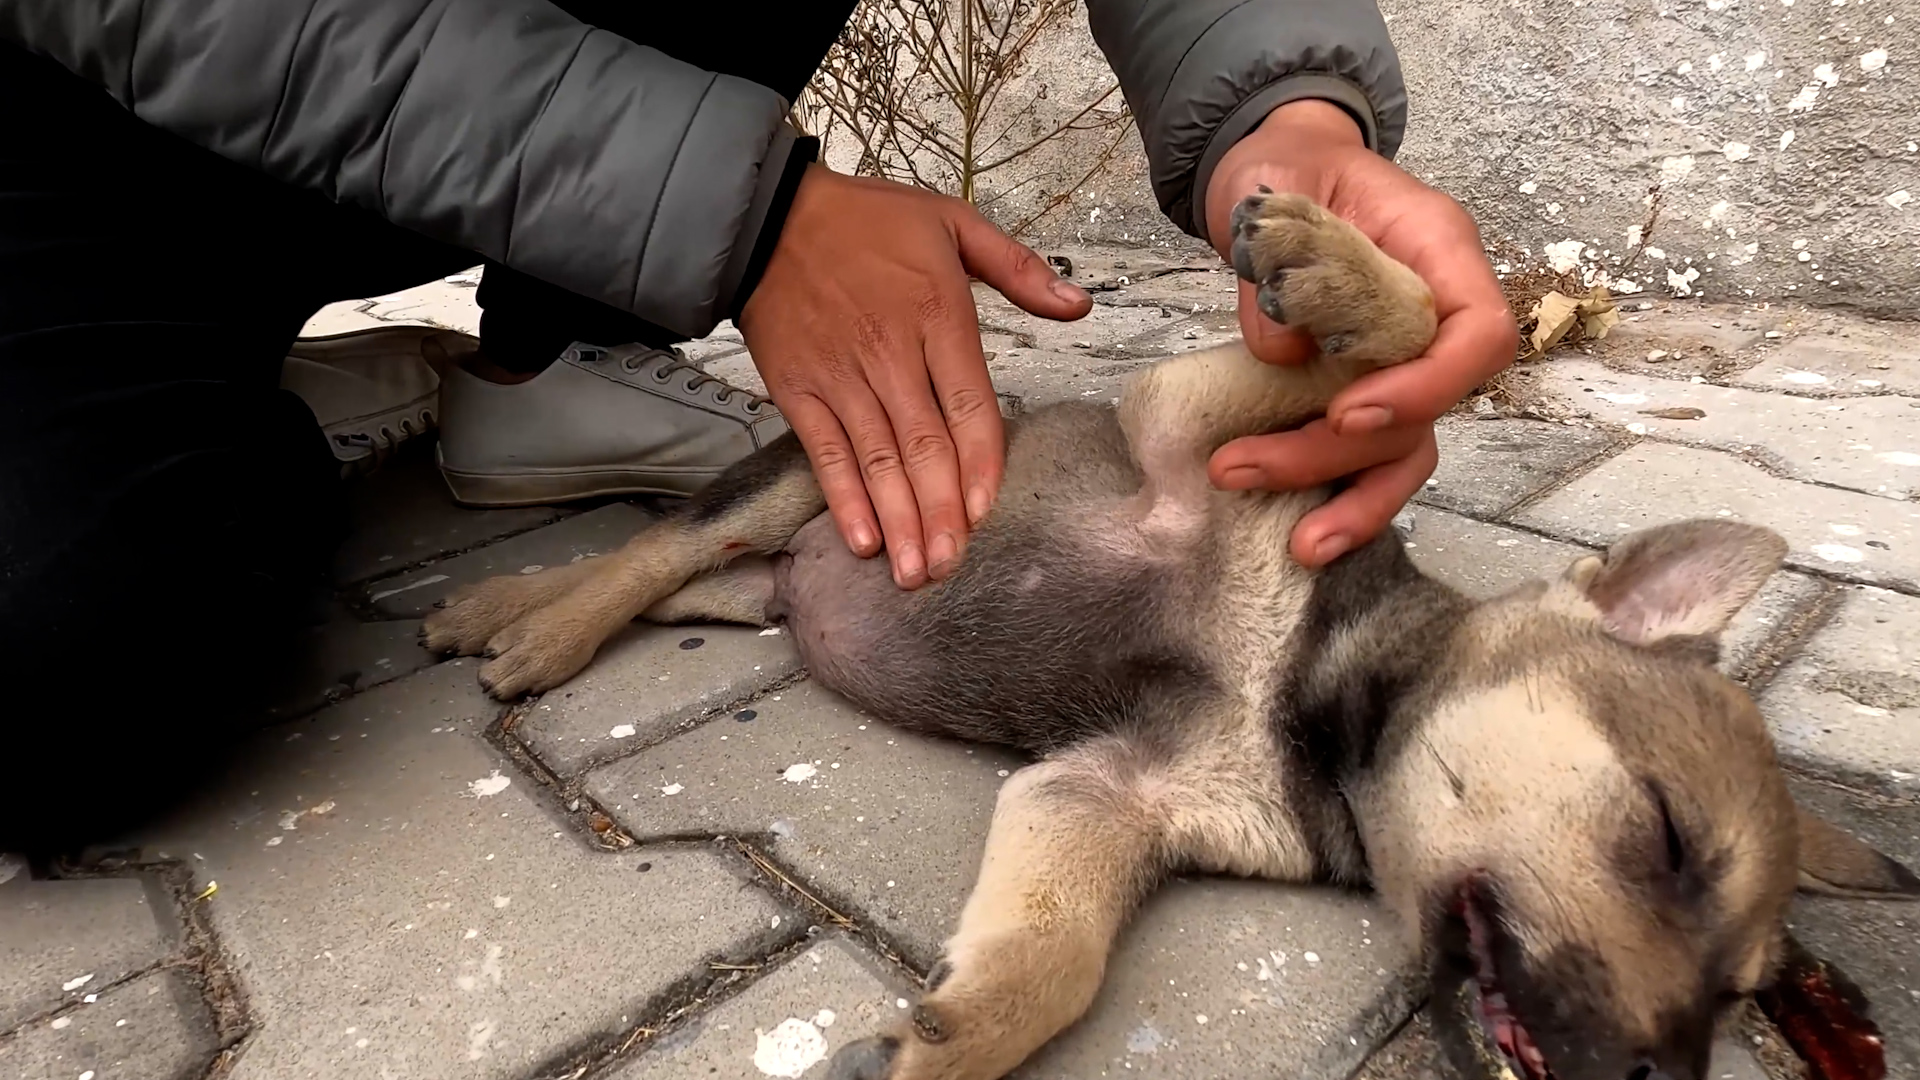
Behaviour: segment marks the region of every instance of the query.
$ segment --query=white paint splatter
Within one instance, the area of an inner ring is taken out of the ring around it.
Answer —
[[[1841,536],[1854,537],[1862,535],[1863,530],[1859,526],[1848,524],[1830,523],[1828,527],[1834,533]]]
[[[1781,377],[1782,381],[1800,385],[1819,385],[1829,382],[1828,377],[1819,373],[1801,370],[1795,370],[1784,373]]]
[[[1700,273],[1698,269],[1693,267],[1687,267],[1683,273],[1669,269],[1666,276],[1668,288],[1675,297],[1686,297],[1693,295],[1692,282],[1698,279]]]
[[[1641,243],[1644,234],[1642,225],[1636,224],[1628,227],[1626,234],[1627,243],[1629,247],[1636,247]]]
[[[1837,563],[1858,563],[1864,561],[1864,554],[1855,548],[1838,544],[1823,544],[1812,547],[1812,554],[1825,561]]]
[[[1713,72],[1719,72],[1724,65],[1724,59],[1723,54],[1713,54],[1708,59],[1709,70]]]
[[[1890,451],[1877,454],[1878,460],[1888,464],[1907,467],[1920,466],[1920,454],[1906,451]]]
[[[1569,239],[1546,245],[1544,252],[1550,265],[1556,272],[1566,273],[1578,268],[1580,257],[1586,246],[1582,241]]]
[[[1818,86],[1809,85],[1802,88],[1787,104],[1788,112],[1800,112],[1810,110],[1817,101],[1819,90]]]
[[[1833,64],[1821,64],[1814,68],[1813,77],[1829,89],[1836,87],[1841,80]]]
[[[1691,174],[1695,162],[1691,155],[1681,155],[1662,159],[1660,166],[1660,175],[1662,184],[1677,182]]]
[[[800,783],[812,778],[817,775],[817,768],[810,763],[802,762],[790,766],[783,772],[782,777],[787,783]]]
[[[615,739],[623,739],[631,737],[636,734],[636,727],[630,724],[617,725],[610,729],[609,736]]]
[[[1778,149],[1785,152],[1795,139],[1795,132],[1790,129],[1783,132],[1779,140]]]
[[[1690,74],[1693,70],[1694,66],[1691,61],[1681,61],[1676,70],[1678,74],[1683,75]]]
[[[1912,201],[1913,197],[1909,191],[1902,189],[1887,195],[1884,200],[1887,204],[1896,209],[1902,209]]]
[[[412,583],[396,588],[375,593],[370,596],[369,600],[375,602],[415,589],[421,588],[449,580],[447,575],[441,574],[428,576]]]
[[[1756,71],[1766,63],[1768,55],[1764,50],[1744,56],[1745,71],[1750,72]]]
[[[90,982],[96,976],[90,973],[70,980],[62,984],[62,990],[68,992],[76,990]]]
[[[837,1017],[834,1011],[830,1009],[821,1009],[815,1016],[812,1021],[815,1026],[823,1030],[832,1026]],[[814,961],[818,962],[817,955]]]
[[[264,846],[269,847],[278,846],[283,842],[284,837],[276,835],[267,839]]]
[[[1751,147],[1745,143],[1734,141],[1729,141],[1722,147],[1722,154],[1730,162],[1746,161],[1751,155]]]
[[[789,1017],[769,1032],[763,1032],[756,1028],[757,1045],[752,1062],[762,1074],[775,1077],[798,1078],[814,1065],[825,1059],[829,1045],[821,1031],[805,1019]]]
[[[512,899],[508,896],[501,895],[493,897],[492,904],[495,909],[503,909],[509,906]]]
[[[676,782],[660,788],[661,793],[666,796],[671,796],[679,793],[685,789],[682,784]]]
[[[469,793],[476,798],[492,797],[507,789],[511,784],[511,778],[502,775],[499,770],[495,768],[488,777],[471,781],[468,786]]]
[[[1886,66],[1889,56],[1888,51],[1884,49],[1874,49],[1863,54],[1858,59],[1861,70],[1866,73],[1878,71]]]
[[[1302,957],[1308,964],[1316,964],[1320,962],[1320,958],[1317,953],[1310,951],[1302,953]]]
[[[1647,403],[1648,399],[1644,394],[1628,392],[1630,393],[1601,393],[1594,395],[1600,399],[1616,405],[1635,405]]]
[[[1529,181],[1521,183],[1518,189],[1521,194],[1530,195],[1535,194],[1538,189],[1538,184],[1534,181]]]
[[[766,637],[769,636],[779,636],[782,632],[782,628],[777,625],[772,627],[768,627],[760,631],[758,636]]]
[[[487,1054],[489,1044],[497,1029],[497,1023],[491,1019],[483,1019],[469,1025],[468,1038],[468,1060],[479,1060]]]
[[[540,564],[531,564],[523,567],[518,571],[522,575],[530,575],[538,573],[545,569],[544,565]]]
[[[54,1030],[62,1030],[69,1026],[72,1022],[70,1017],[59,1017],[50,1022],[50,1027]]]

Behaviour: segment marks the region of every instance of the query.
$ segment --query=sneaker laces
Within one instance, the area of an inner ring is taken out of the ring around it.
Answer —
[[[697,393],[710,382],[716,386],[713,396],[714,402],[724,405],[731,404],[736,394],[747,398],[744,410],[750,414],[758,414],[771,398],[736,386],[706,372],[676,348],[650,350],[622,358],[622,367],[629,372],[637,372],[650,360],[665,358],[665,362],[654,368],[652,374],[657,381],[668,382],[676,372],[686,371],[691,376],[684,385],[686,391],[691,394]],[[610,354],[601,351],[602,358]]]

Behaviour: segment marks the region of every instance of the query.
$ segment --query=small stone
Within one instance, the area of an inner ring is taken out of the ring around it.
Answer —
[[[700,637],[690,637],[679,642],[679,647],[682,651],[697,649],[705,644],[705,639]]]
[[[753,721],[757,716],[757,712],[752,709],[743,709],[734,714],[734,719],[738,722],[744,723]]]

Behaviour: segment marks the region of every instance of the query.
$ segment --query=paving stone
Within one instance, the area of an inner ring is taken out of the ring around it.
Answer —
[[[365,312],[383,321],[421,323],[478,335],[480,310],[476,300],[478,276],[463,274],[447,280],[439,280],[373,299]]]
[[[1013,305],[984,285],[974,289],[975,302],[982,330],[1009,332],[1022,337],[1027,348],[1053,352],[1084,351],[1083,347],[1095,349],[1120,343],[1159,326],[1165,319],[1156,307],[1123,307],[1096,305],[1088,315],[1078,320],[1062,322],[1031,315]]]
[[[341,584],[354,584],[422,562],[556,521],[571,512],[549,507],[485,510],[465,509],[454,503],[435,463],[431,440],[412,440],[380,470],[354,485],[349,500],[349,534],[335,556],[335,577]]]
[[[1388,917],[1366,900],[1329,889],[1295,888],[1233,879],[1174,882],[1151,899],[1120,941],[1103,987],[1088,1017],[1043,1049],[1015,1074],[1021,1080],[1075,1080],[1093,1076],[1202,1077],[1296,1077],[1302,1080],[1345,1080],[1380,1038],[1401,1024],[1418,996],[1401,973],[1405,949]]]
[[[1404,534],[1410,557],[1423,571],[1475,599],[1487,599],[1534,580],[1556,577],[1589,549],[1424,506],[1411,508],[1413,527],[1410,534]]]
[[[543,528],[527,532],[409,572],[364,584],[360,590],[363,600],[376,611],[391,618],[423,618],[434,609],[435,604],[462,587],[494,576],[532,571],[527,568],[555,566],[616,550],[653,519],[647,512],[629,503],[612,503],[585,513],[577,514]]]
[[[1435,426],[1440,455],[1436,472],[1415,498],[1418,502],[1484,518],[1498,517],[1523,500],[1533,496],[1606,451],[1613,443],[1612,437],[1601,431],[1531,420],[1503,419],[1495,420],[1446,420]]]
[[[1147,358],[1155,358],[1227,344],[1241,339],[1237,310],[1230,306],[1187,316],[1183,309],[1161,308],[1182,317],[1166,321],[1165,325],[1152,329],[1123,343],[1124,349],[1132,355]]]
[[[1764,334],[1780,320],[1772,314],[1740,311],[1716,311],[1702,313],[1676,308],[1660,308],[1646,312],[1633,312],[1614,327],[1607,337],[1589,346],[1590,350],[1614,363],[1624,363],[1639,369],[1686,376],[1706,373],[1737,355],[1749,352],[1765,341]],[[1656,351],[1665,354],[1651,363],[1647,357]]]
[[[1409,554],[1421,569],[1473,598],[1486,599],[1531,581],[1558,578],[1580,555],[1592,553],[1591,549],[1425,507],[1411,509],[1414,527],[1407,539]],[[1748,678],[1776,636],[1809,611],[1825,591],[1818,581],[1784,570],[1776,575],[1735,619],[1722,640],[1722,669],[1736,678]]]
[[[1920,905],[1910,902],[1851,901],[1803,896],[1797,900],[1790,925],[1796,937],[1817,955],[1833,963],[1860,986],[1873,1008],[1873,1018],[1884,1035],[1889,1078],[1920,1077]],[[1801,803],[1910,867],[1920,871],[1920,806],[1866,798],[1824,785],[1796,784],[1793,792]]]
[[[572,775],[590,762],[622,754],[630,747],[658,742],[681,726],[718,708],[745,700],[800,670],[800,660],[785,630],[771,636],[756,628],[729,626],[657,626],[635,623],[603,647],[586,670],[564,686],[544,695],[520,722],[515,732],[544,763],[562,775]]]
[[[805,681],[752,703],[748,722],[727,716],[589,774],[585,788],[637,838],[722,834],[768,837],[772,854],[805,885],[858,911],[924,969],[936,958],[974,882],[1002,771],[1019,767],[1016,759],[994,750],[915,736],[868,719],[832,693]]]
[[[883,1032],[899,1012],[898,1001],[917,995],[917,989],[881,960],[842,936],[826,938],[790,959],[737,995],[662,1037],[631,1063],[610,1073],[609,1080],[655,1078],[711,1077],[715,1080],[759,1080],[766,1076],[821,1075],[826,1070],[806,1064],[826,1060],[846,1044]]]
[[[93,1003],[80,1005],[54,1019],[39,1021],[10,1041],[0,1042],[0,1072],[16,1080],[71,1080],[82,1075],[98,1080],[187,1080],[205,1075],[219,1042],[197,989],[181,971],[158,971],[107,990]]]
[[[19,871],[0,885],[0,1033],[34,1017],[73,1003],[168,957],[179,938],[174,914],[163,895],[138,878],[34,880]]]
[[[1517,515],[1518,523],[1589,544],[1602,545],[1636,528],[1694,517],[1728,516],[1774,528],[1791,544],[1790,565],[1868,583],[1893,584],[1920,582],[1920,502],[1902,502],[1783,479],[1727,454],[1667,444],[1643,443],[1618,455]]]
[[[452,661],[351,699],[305,721],[268,729],[241,752],[225,781],[138,841],[146,853],[192,853],[197,882],[220,885],[206,910],[248,993],[256,1025],[235,1077],[518,1077],[557,1054],[637,1023],[647,1005],[716,958],[739,963],[799,931],[795,919],[710,852],[679,849],[608,854],[592,850],[554,814],[528,778],[479,736],[501,707],[483,698],[472,661]]]
[[[1844,337],[1833,334],[1804,334],[1786,339],[1767,359],[1732,378],[1741,385],[1767,389],[1786,389],[1809,395],[1827,394],[1892,393],[1920,396],[1920,336],[1910,327],[1855,327]]]
[[[1851,587],[1844,592],[1839,611],[1805,645],[1800,655],[1773,680],[1762,701],[1784,755],[1813,769],[1910,796],[1920,796],[1920,599],[1874,588]]]
[[[378,686],[432,665],[437,659],[418,644],[419,622],[414,620],[361,621],[343,610],[333,609],[326,621],[312,628],[302,646],[290,658],[292,665],[267,712],[274,719],[300,716],[359,691]]]
[[[1542,388],[1558,394],[1596,418],[1660,440],[1746,453],[1756,453],[1783,474],[1796,478],[1896,498],[1910,498],[1920,487],[1920,407],[1920,399],[1886,396],[1843,399],[1823,399],[1616,372],[1591,361],[1564,360],[1542,368]],[[1672,410],[1690,411],[1692,417],[1671,415]]]
[[[987,364],[996,390],[1017,395],[1029,408],[1064,401],[1116,402],[1128,376],[1144,365],[1138,361],[1117,361],[1093,357],[1080,350],[1063,352],[1016,348],[1000,352]]]

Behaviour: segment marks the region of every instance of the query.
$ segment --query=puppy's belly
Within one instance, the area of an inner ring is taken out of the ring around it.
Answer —
[[[885,555],[863,560],[850,552],[829,514],[823,513],[801,528],[791,539],[784,554],[775,558],[775,595],[768,614],[785,622],[802,658],[816,679],[830,688],[844,692],[873,678],[879,672],[915,667],[925,651],[919,642],[904,632],[904,621],[915,596],[894,585]]]

